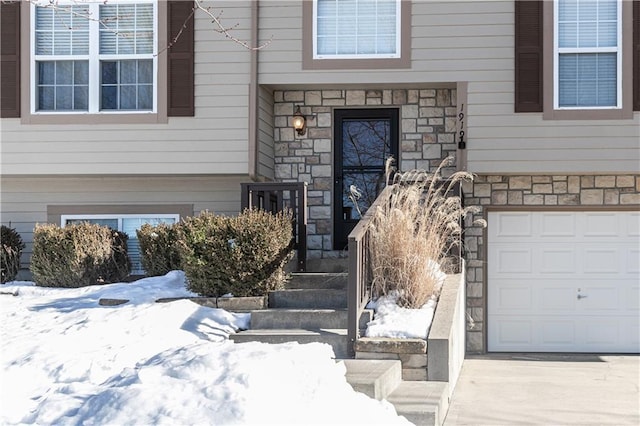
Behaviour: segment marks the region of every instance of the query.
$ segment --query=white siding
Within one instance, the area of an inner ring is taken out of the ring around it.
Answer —
[[[542,120],[542,113],[514,114],[514,0],[465,1],[414,0],[412,6],[412,62],[410,68],[395,70],[302,70],[302,2],[263,0],[260,4],[260,34],[262,39],[274,38],[269,47],[260,52],[259,83],[282,88],[292,85],[296,87],[364,87],[370,88],[399,86],[426,87],[430,84],[468,81],[467,129],[468,169],[476,173],[579,173],[640,172],[640,113],[634,113],[633,119],[590,121]]]
[[[263,87],[259,88],[258,103],[258,171],[258,175],[272,181],[275,176],[274,168],[275,170],[274,133],[274,101],[272,92]]]

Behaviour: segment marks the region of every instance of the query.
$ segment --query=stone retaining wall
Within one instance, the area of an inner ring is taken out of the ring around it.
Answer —
[[[401,361],[402,369],[402,379],[406,381],[426,381],[428,377],[427,372],[427,341],[423,339],[393,338],[361,338],[356,341],[354,345],[357,359],[382,360],[397,360]]]
[[[400,360],[402,365],[402,379],[408,381],[441,381],[449,383],[449,393],[453,392],[464,360],[465,350],[465,335],[464,294],[465,284],[464,273],[448,275],[443,285],[442,292],[438,301],[427,339],[387,338],[361,338],[356,341],[354,347],[356,354],[356,359],[371,359]]]

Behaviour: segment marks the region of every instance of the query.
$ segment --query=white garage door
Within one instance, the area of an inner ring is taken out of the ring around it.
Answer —
[[[583,211],[579,212],[519,212],[490,212],[488,216],[488,254],[487,258],[488,304],[487,330],[489,351],[574,352],[605,352],[640,353],[640,212]]]

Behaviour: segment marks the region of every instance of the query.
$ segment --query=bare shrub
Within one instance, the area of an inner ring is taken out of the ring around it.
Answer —
[[[284,267],[292,257],[292,217],[289,211],[275,214],[256,209],[247,209],[237,216],[223,216],[203,211],[199,216],[186,218],[179,228],[179,245],[183,268],[187,278],[188,289],[202,296],[219,297],[231,292],[234,296],[262,296],[273,290],[282,288],[286,279]]]
[[[22,251],[25,247],[25,245],[19,233],[13,228],[2,225],[0,235],[1,244],[0,245],[0,283],[12,281],[16,278],[20,268],[20,259]]]
[[[182,269],[181,260],[178,245],[178,239],[180,223],[171,224],[161,223],[154,226],[147,224],[143,224],[141,228],[136,231],[140,246],[141,262],[147,276],[162,276],[173,270],[178,270]]]
[[[35,226],[33,242],[33,250],[30,267],[35,283],[39,286],[72,288],[123,281],[130,273],[130,262],[127,252],[128,235],[105,226],[85,222],[67,226],[63,228],[52,224],[39,224]]]
[[[387,181],[391,187],[389,199],[372,210],[369,249],[370,262],[372,270],[372,291],[375,298],[387,295],[396,290],[399,297],[398,302],[401,306],[409,308],[420,308],[431,298],[437,298],[443,281],[443,271],[451,272],[451,260],[448,256],[453,247],[461,243],[462,219],[468,212],[476,211],[475,207],[463,207],[460,196],[454,194],[452,189],[465,180],[472,180],[472,175],[465,172],[457,172],[446,179],[442,177],[441,172],[450,162],[452,158],[446,158],[432,175],[423,169],[392,173],[392,159],[387,160]]]

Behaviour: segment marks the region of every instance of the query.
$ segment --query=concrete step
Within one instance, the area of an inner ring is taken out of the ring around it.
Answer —
[[[403,381],[398,386],[386,399],[394,405],[398,414],[403,416],[416,425],[441,426],[444,422],[448,408],[448,382],[420,381]]]
[[[347,308],[347,290],[325,289],[295,289],[293,290],[282,290],[270,292],[268,296],[268,304],[269,308],[317,309],[343,309]]]
[[[322,329],[316,330],[294,329],[253,329],[245,331],[230,335],[230,339],[237,343],[254,341],[273,344],[277,344],[289,342],[297,342],[302,344],[315,342],[326,343],[332,346],[336,358],[348,358],[347,329]]]
[[[349,384],[357,391],[365,394],[372,398],[379,400],[387,398],[401,383],[401,365],[400,361],[394,360],[368,360],[346,359],[339,361],[344,363],[346,370],[345,376]]]
[[[348,272],[349,258],[327,258],[325,259],[307,259],[307,272]]]
[[[348,282],[348,273],[344,273],[294,273],[290,274],[290,279],[285,284],[285,289],[346,289]]]
[[[285,329],[289,328],[300,329],[332,329],[347,328],[347,309],[296,309],[278,308],[272,309],[256,310],[251,312],[251,329]],[[373,311],[366,309],[360,319],[360,328],[365,329],[367,325],[373,318]]]

